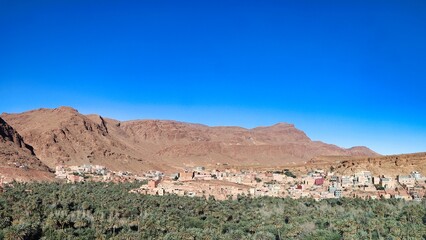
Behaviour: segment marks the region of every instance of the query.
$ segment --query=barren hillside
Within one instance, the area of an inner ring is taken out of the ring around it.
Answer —
[[[34,146],[34,152],[44,163],[51,167],[63,163],[73,165],[79,165],[87,163],[103,165],[116,170],[131,170],[135,171],[144,168],[156,168],[150,162],[144,161],[145,156],[117,138],[111,135],[102,117],[93,115],[87,116],[80,114],[76,109],[65,107],[54,109],[40,109],[19,114],[3,114],[2,116],[14,126],[27,142]]]
[[[19,174],[23,180],[46,180],[51,179],[53,175],[49,172],[49,168],[36,157],[31,146],[25,143],[22,137],[9,125],[0,117],[0,175],[7,177],[20,179]],[[31,174],[37,172],[37,175]]]
[[[313,168],[317,167],[330,168],[341,174],[350,174],[362,170],[367,170],[371,171],[376,175],[382,175],[382,174],[394,177],[399,174],[407,174],[413,171],[418,171],[426,174],[426,153],[414,153],[412,154],[405,154],[384,156],[368,157],[361,157],[323,156],[317,157],[308,162],[307,167]]]
[[[116,170],[128,170],[136,172],[151,169],[169,170],[186,166],[205,165],[215,165],[219,163],[227,163],[233,165],[251,165],[274,166],[303,163],[317,156],[324,155],[365,156],[378,156],[375,152],[365,147],[359,147],[344,149],[337,146],[311,140],[305,133],[291,124],[281,123],[272,126],[249,129],[237,127],[211,127],[203,125],[172,121],[150,120],[141,120],[121,122],[96,115],[82,115],[77,110],[67,107],[61,107],[56,109],[40,109],[18,114],[2,114],[1,116],[13,126],[23,137],[25,141],[33,146],[35,154],[45,163],[52,167],[59,163],[74,164],[81,164],[85,163],[100,164]]]

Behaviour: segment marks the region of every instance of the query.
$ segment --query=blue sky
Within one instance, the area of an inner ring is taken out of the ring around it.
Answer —
[[[121,120],[138,119],[170,119],[214,125],[236,125],[248,128],[280,122],[294,123],[314,140],[320,140],[345,147],[365,145],[382,154],[404,153],[426,151],[426,1],[420,1],[234,1],[44,1],[0,0],[0,112],[19,112],[42,107],[72,106],[83,113],[96,113]]]

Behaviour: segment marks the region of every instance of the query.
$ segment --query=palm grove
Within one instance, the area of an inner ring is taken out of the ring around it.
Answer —
[[[419,203],[393,199],[389,200],[330,199],[317,202],[311,199],[302,199],[298,200],[266,197],[256,198],[240,197],[236,200],[218,201],[210,199],[171,196],[148,196],[130,193],[130,189],[140,186],[135,183],[117,184],[103,183],[60,184],[56,183],[20,183],[7,188],[0,196],[0,239],[426,239],[426,201]]]

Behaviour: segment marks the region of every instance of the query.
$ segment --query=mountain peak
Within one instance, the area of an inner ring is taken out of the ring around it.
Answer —
[[[60,106],[60,107],[53,109],[53,111],[62,112],[67,112],[78,113],[78,110],[75,109],[71,107],[67,106]]]
[[[270,127],[295,127],[295,125],[293,124],[283,122],[279,122],[275,124]]]
[[[272,129],[289,128],[295,128],[295,125],[293,124],[282,122],[278,122],[278,123],[268,126],[260,126],[253,128],[253,130],[268,129]]]

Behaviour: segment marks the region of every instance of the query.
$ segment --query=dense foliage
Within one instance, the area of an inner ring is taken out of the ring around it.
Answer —
[[[54,183],[46,184],[17,184],[0,195],[0,239],[180,239],[390,239],[426,239],[426,202],[418,203],[399,200],[383,200],[333,199],[317,202],[311,199],[292,200],[266,197],[253,199],[242,197],[237,200],[219,201],[185,197],[169,196],[150,196],[128,193],[129,189],[139,187],[135,184],[84,183],[75,185]]]

